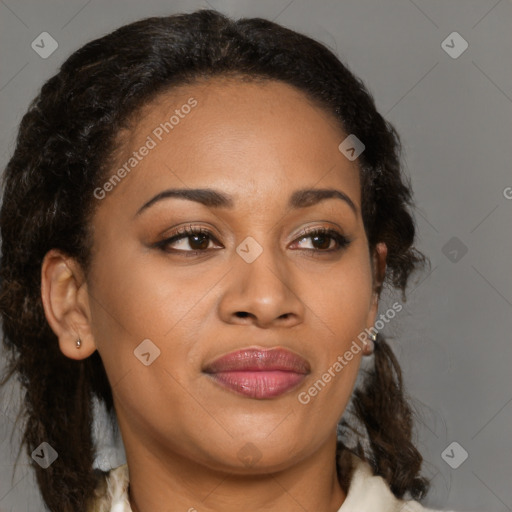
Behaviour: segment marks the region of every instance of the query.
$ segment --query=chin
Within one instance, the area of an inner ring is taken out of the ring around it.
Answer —
[[[240,437],[235,436],[226,444],[218,444],[212,439],[212,446],[218,446],[214,453],[210,450],[208,454],[208,460],[204,464],[217,471],[223,471],[236,474],[267,474],[282,471],[292,466],[307,456],[308,448],[312,450],[312,443],[306,440],[302,443],[298,442],[297,435],[292,432],[287,432],[278,436],[275,432],[269,436],[268,432],[246,432]],[[294,440],[288,443],[287,440]]]

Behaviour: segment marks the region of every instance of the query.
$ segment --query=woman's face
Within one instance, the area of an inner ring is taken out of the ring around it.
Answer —
[[[352,392],[362,353],[352,350],[353,358],[340,368],[336,365],[364,329],[373,326],[378,301],[373,289],[372,265],[361,215],[360,181],[356,162],[348,160],[337,147],[346,137],[331,117],[291,86],[276,81],[256,82],[218,79],[174,90],[145,107],[130,132],[122,137],[123,143],[112,171],[118,178],[95,192],[100,204],[93,220],[94,250],[91,271],[81,291],[92,343],[82,325],[80,334],[85,343],[77,357],[86,357],[97,348],[106,368],[128,457],[181,456],[209,467],[238,472],[264,472],[295,464],[334,442],[336,428]],[[313,235],[303,232],[320,229],[336,233]],[[190,236],[182,231],[187,227],[204,232]],[[177,188],[189,198],[165,193]]]

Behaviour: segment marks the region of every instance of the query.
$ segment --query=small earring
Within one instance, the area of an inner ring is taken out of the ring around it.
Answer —
[[[369,339],[364,341],[364,350],[363,354],[368,356],[374,353],[375,343],[377,339],[377,335],[374,333],[369,333]]]
[[[79,349],[80,349],[81,345],[81,341],[79,337],[76,341],[76,348]]]

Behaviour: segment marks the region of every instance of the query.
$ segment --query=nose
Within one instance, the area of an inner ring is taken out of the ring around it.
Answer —
[[[304,318],[305,305],[300,295],[298,275],[285,260],[285,256],[267,248],[253,261],[249,263],[237,254],[234,255],[234,265],[224,281],[225,285],[219,306],[219,312],[222,320],[228,323],[243,325],[253,324],[262,328],[269,328],[274,326],[291,327],[302,322]]]

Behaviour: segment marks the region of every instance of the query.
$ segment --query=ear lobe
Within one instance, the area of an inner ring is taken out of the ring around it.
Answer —
[[[80,290],[87,286],[80,267],[74,259],[53,248],[44,257],[41,268],[41,297],[46,318],[51,328],[58,338],[61,352],[71,359],[84,359],[93,353],[96,349],[90,326],[90,315],[88,301],[80,300]],[[80,347],[78,350],[76,341],[80,337]]]

